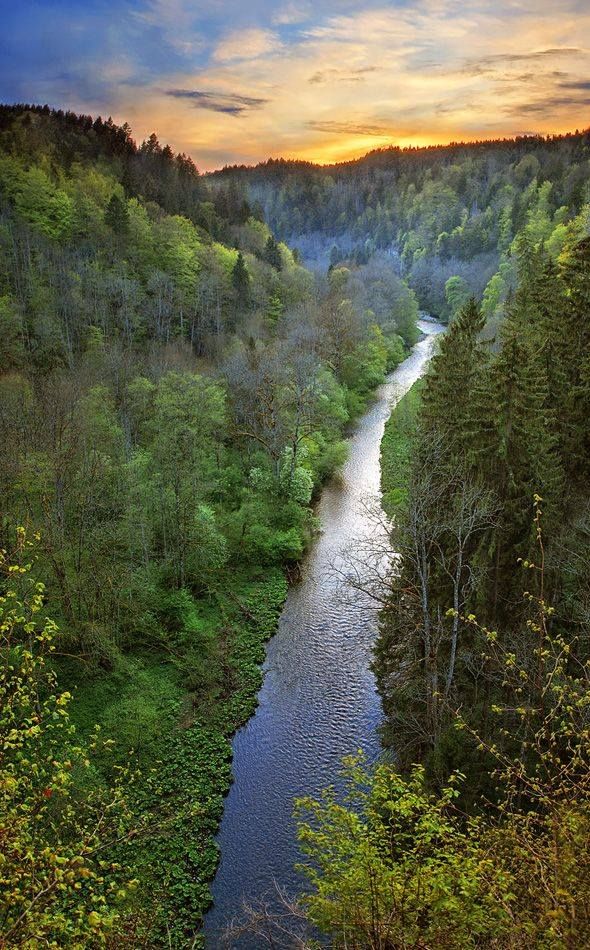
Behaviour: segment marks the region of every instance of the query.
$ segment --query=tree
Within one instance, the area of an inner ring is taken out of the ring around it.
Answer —
[[[129,230],[130,223],[129,220],[129,213],[126,201],[122,199],[117,193],[113,193],[106,208],[104,218],[107,225],[118,235],[125,235]]]
[[[445,285],[445,296],[449,311],[450,319],[453,319],[456,315],[466,304],[470,297],[470,290],[464,279],[456,275],[449,278]]]
[[[335,947],[366,948],[429,946],[461,950],[465,947],[490,946],[523,950],[532,946],[553,948],[585,946],[590,938],[590,730],[587,713],[590,702],[590,662],[578,656],[578,642],[552,629],[554,610],[545,600],[545,556],[541,528],[541,498],[535,497],[535,523],[538,563],[525,562],[533,592],[525,595],[528,607],[518,639],[480,625],[473,614],[462,619],[478,633],[491,671],[501,685],[499,697],[487,711],[498,723],[492,739],[473,726],[471,712],[456,712],[455,727],[465,733],[483,759],[495,783],[495,800],[482,802],[483,810],[467,815],[457,805],[464,776],[454,773],[438,791],[430,787],[422,766],[403,776],[392,766],[384,763],[369,771],[359,759],[346,761],[348,792],[344,806],[328,790],[319,801],[304,799],[298,803],[299,839],[309,861],[303,866],[312,888],[299,899],[311,920]]]
[[[340,805],[329,791],[319,801],[300,799],[297,804],[299,842],[309,861],[303,867],[312,889],[299,898],[314,925],[331,938],[331,947],[353,950],[380,950],[384,947],[432,947],[456,950],[484,945],[489,941],[499,941],[509,932],[510,915],[498,898],[506,877],[470,829],[464,829],[454,803],[459,794],[456,777],[437,795],[427,789],[423,769],[417,767],[406,780],[388,764],[368,772],[360,760],[349,759],[344,763],[347,782],[347,806]]]
[[[43,583],[34,583],[30,575],[32,547],[23,530],[18,530],[15,553],[0,552],[1,591],[0,604],[0,821],[2,848],[0,871],[0,911],[2,915],[1,946],[98,947],[120,926],[127,897],[138,882],[128,879],[124,869],[109,859],[109,848],[128,839],[132,828],[126,796],[133,777],[128,767],[120,769],[111,789],[86,784],[92,770],[92,762],[101,744],[97,736],[87,744],[77,737],[69,716],[70,692],[59,690],[50,662],[57,630],[52,620],[42,618],[45,590]]]
[[[281,271],[283,267],[283,260],[280,248],[275,239],[272,235],[269,235],[265,247],[263,256],[265,261],[268,263],[278,271]]]
[[[236,294],[236,301],[238,309],[243,310],[249,309],[250,301],[250,276],[245,262],[242,253],[239,251],[232,272],[232,285]]]
[[[422,420],[427,429],[434,429],[459,446],[468,430],[473,391],[486,360],[486,346],[478,339],[485,320],[476,301],[472,298],[459,312],[446,333],[441,338],[439,351],[433,358],[426,379]]]
[[[273,294],[270,298],[266,316],[269,321],[273,326],[277,325],[284,312],[284,307],[281,298],[278,294]]]

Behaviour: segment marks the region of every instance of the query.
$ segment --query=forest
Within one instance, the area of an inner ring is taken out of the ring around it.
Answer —
[[[424,310],[448,324],[425,377],[403,399],[388,421],[381,449],[383,505],[391,524],[392,568],[380,590],[380,630],[372,663],[384,709],[383,757],[376,769],[356,757],[345,763],[351,793],[348,807],[331,795],[298,801],[299,831],[310,886],[296,907],[312,928],[305,945],[347,948],[582,947],[590,940],[588,844],[590,831],[590,589],[586,567],[590,527],[590,132],[374,153],[358,161],[327,168],[279,160],[205,175],[153,135],[137,145],[127,124],[25,104],[0,107],[0,426],[4,463],[0,475],[0,527],[1,947],[197,947],[219,855],[215,839],[231,777],[231,735],[255,712],[265,642],[274,633],[288,589],[320,528],[314,508],[323,486],[345,464],[347,437],[379,386],[419,341],[418,316]]]
[[[243,183],[277,232],[309,257],[312,268],[377,267],[384,262],[415,291],[420,306],[449,324],[427,373],[392,412],[381,447],[383,504],[390,523],[391,574],[383,578],[381,541],[362,552],[376,568],[367,585],[382,609],[373,665],[385,712],[381,734],[386,756],[376,769],[353,755],[345,764],[349,806],[328,790],[322,799],[304,798],[298,804],[299,832],[310,888],[298,908],[337,947],[583,947],[588,941],[590,742],[588,707],[590,696],[588,545],[590,282],[590,140],[588,132],[418,150],[387,149],[343,165],[321,168],[285,161],[222,170],[213,179]]]
[[[246,187],[249,198],[264,210],[265,219],[278,236],[303,251],[310,265],[317,261],[323,267],[350,259],[362,264],[383,258],[415,291],[423,309],[447,321],[472,294],[482,303],[487,322],[497,323],[510,289],[516,288],[517,276],[513,256],[508,253],[516,235],[525,229],[534,243],[542,240],[553,257],[560,248],[573,213],[579,212],[587,200],[589,135],[587,131],[558,136],[530,136],[419,149],[390,147],[373,152],[359,160],[322,168],[301,162],[271,160],[253,168],[229,167],[212,176],[214,182],[234,181]]]
[[[400,278],[354,270],[342,269],[320,279],[311,274],[257,216],[237,187],[212,191],[189,159],[150,139],[136,147],[127,128],[89,117],[24,106],[0,109],[0,261],[2,497],[1,541],[6,578],[23,578],[12,592],[24,609],[6,606],[5,656],[26,642],[35,596],[57,627],[42,676],[51,676],[73,700],[60,706],[77,738],[68,739],[60,755],[73,762],[70,741],[92,749],[85,772],[67,775],[67,804],[109,795],[131,758],[142,779],[130,784],[126,806],[133,835],[124,845],[125,864],[136,883],[121,928],[111,940],[181,945],[199,926],[218,856],[213,839],[230,779],[230,735],[254,710],[265,640],[274,630],[290,576],[316,529],[311,503],[320,487],[346,456],[344,435],[372,392],[416,340],[416,297]],[[19,732],[6,770],[19,789],[11,799],[6,934],[9,947],[24,945],[33,932],[62,947],[68,940],[99,941],[109,920],[121,917],[111,906],[89,925],[82,911],[95,894],[80,890],[76,871],[63,896],[57,882],[46,899],[38,863],[69,862],[68,840],[55,844],[63,803],[42,796],[56,781],[50,766],[30,785]],[[17,666],[3,686],[3,737],[28,728],[30,711],[20,692],[24,670]],[[41,841],[30,837],[38,813],[43,831]],[[96,744],[95,726],[114,747]],[[35,755],[57,739],[49,731]],[[32,846],[22,878],[13,877]],[[30,819],[14,820],[24,807]]]
[[[397,564],[385,591],[374,664],[385,713],[382,739],[392,756],[372,770],[358,757],[346,763],[351,805],[344,807],[332,797],[301,801],[300,839],[308,856],[312,893],[302,899],[309,915],[340,947],[424,946],[443,947],[584,947],[590,938],[588,848],[590,828],[590,666],[588,632],[588,355],[590,324],[590,239],[575,233],[555,262],[544,248],[517,237],[518,288],[507,303],[497,340],[486,338],[482,310],[473,299],[456,314],[425,377],[395,409],[382,444],[382,483]]]

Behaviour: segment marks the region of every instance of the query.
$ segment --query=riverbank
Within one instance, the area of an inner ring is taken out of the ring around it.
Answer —
[[[386,424],[381,444],[380,457],[382,504],[384,510],[390,519],[395,516],[396,510],[403,501],[406,494],[412,443],[416,431],[417,419],[423,387],[423,379],[418,379],[393,410]]]
[[[366,503],[379,498],[379,454],[384,425],[392,407],[422,372],[430,354],[432,335],[419,342],[410,355],[389,377],[359,421],[349,442],[349,455],[340,476],[325,486],[315,512],[323,528],[304,560],[301,583],[290,589],[276,636],[268,643],[265,676],[255,715],[234,737],[233,782],[226,804],[220,830],[221,864],[213,885],[214,905],[205,921],[209,947],[219,946],[220,935],[230,920],[240,915],[243,900],[255,904],[265,897],[272,902],[274,881],[291,893],[297,893],[300,882],[293,869],[298,857],[292,810],[294,797],[315,793],[338,778],[342,756],[362,746],[371,758],[379,754],[378,728],[382,711],[369,664],[377,627],[376,606],[361,594],[356,599],[344,596],[341,573],[351,544],[361,543],[376,531]],[[257,943],[242,939],[234,946],[255,948]]]
[[[190,708],[184,711],[191,721],[179,721],[154,755],[155,768],[136,800],[142,814],[152,814],[165,824],[165,833],[149,840],[139,850],[138,863],[147,884],[146,892],[156,893],[159,919],[155,921],[157,934],[165,935],[171,946],[183,947],[211,901],[209,886],[218,865],[219,853],[215,838],[223,811],[223,804],[232,780],[231,766],[232,752],[230,738],[254,713],[261,684],[265,643],[276,631],[279,616],[287,594],[287,582],[282,572],[274,569],[265,577],[253,578],[231,586],[218,600],[216,617],[230,646],[226,692],[210,709]],[[192,947],[203,946],[203,940],[198,936]]]
[[[76,684],[76,697],[71,713],[82,734],[90,734],[96,722],[114,743],[117,761],[135,760],[143,775],[130,802],[140,825],[147,816],[154,831],[118,856],[139,882],[133,902],[144,930],[135,937],[147,945],[186,946],[211,902],[210,887],[220,855],[215,839],[232,779],[232,736],[254,713],[262,681],[266,642],[275,634],[288,589],[289,563],[280,566],[239,566],[225,572],[224,582],[198,596],[187,590],[172,590],[154,605],[162,624],[175,635],[169,655],[147,637],[144,645],[98,676],[81,676],[78,667],[63,665],[63,677]],[[326,474],[319,468],[312,503],[300,505],[300,520],[308,545],[313,542],[321,483],[344,458],[344,441],[374,396],[375,376],[372,391],[349,390],[349,422],[331,435],[332,442],[323,446]],[[99,761],[96,782],[111,783],[112,761]],[[390,346],[390,357],[400,363],[406,354]],[[202,937],[196,937],[195,948],[202,944]]]

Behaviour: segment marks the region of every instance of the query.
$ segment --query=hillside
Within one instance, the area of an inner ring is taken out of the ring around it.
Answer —
[[[344,466],[348,435],[388,373],[401,364],[419,338],[420,308],[450,323],[426,376],[390,421],[383,445],[383,484],[392,543],[377,552],[381,625],[373,663],[386,715],[381,735],[401,770],[379,772],[367,826],[325,802],[329,835],[300,830],[323,871],[311,875],[318,900],[298,909],[340,947],[352,915],[358,947],[380,946],[384,926],[392,943],[462,948],[480,926],[484,946],[526,946],[527,935],[556,927],[554,947],[571,946],[587,894],[571,872],[587,852],[588,550],[590,279],[590,135],[586,133],[371,153],[359,161],[327,167],[281,161],[205,175],[153,135],[137,145],[128,125],[27,104],[0,107],[0,492],[2,707],[5,859],[3,869],[6,946],[198,947],[219,856],[215,838],[231,778],[231,736],[254,713],[266,640],[275,633],[287,590],[319,528],[314,506],[325,482]],[[481,797],[514,834],[530,803],[522,787],[529,769],[547,779],[525,852],[495,849],[491,832],[480,833]],[[404,801],[414,802],[427,830],[449,814],[457,781],[462,822],[428,839],[442,892],[454,892],[450,904],[428,896]],[[374,819],[383,833],[381,801],[395,814],[401,801],[399,848],[368,841],[384,889],[383,920],[364,906],[365,833]],[[417,896],[409,918],[391,911],[387,889],[399,862]],[[551,817],[568,847],[564,887],[551,860]],[[505,804],[489,749],[507,762]],[[459,863],[468,825],[475,865]],[[498,642],[511,674],[484,651]],[[339,913],[332,918],[321,899],[324,882]],[[542,913],[535,910],[547,879],[552,881]],[[543,858],[529,871],[536,841]],[[507,716],[503,727],[490,714],[497,707]],[[510,943],[512,920],[524,942]]]
[[[316,280],[252,210],[238,186],[212,190],[189,159],[160,144],[155,135],[136,146],[128,127],[40,107],[0,108],[0,436],[4,449],[0,546],[17,557],[20,525],[34,541],[33,579],[45,583],[44,607],[59,627],[52,663],[60,688],[74,694],[70,716],[87,742],[96,723],[115,744],[116,754],[98,754],[86,781],[97,791],[112,787],[115,765],[131,761],[144,773],[129,802],[136,824],[148,823],[162,830],[123,848],[122,857],[139,881],[128,917],[155,940],[169,939],[179,946],[198,929],[218,857],[213,839],[230,779],[228,737],[254,711],[265,639],[273,632],[286,590],[285,575],[299,560],[316,529],[310,499],[345,457],[344,431],[416,336],[416,302],[403,281],[390,279],[391,296],[375,314],[368,304],[381,293],[378,279],[346,273]],[[56,833],[48,814],[47,836]]]
[[[258,166],[228,168],[210,177],[212,183],[235,181],[247,190],[248,197],[264,210],[265,217],[277,235],[300,249],[306,262],[325,265],[351,259],[359,263],[384,256],[415,290],[421,307],[447,320],[457,305],[453,297],[459,286],[464,300],[472,293],[483,298],[486,318],[497,318],[510,289],[516,289],[517,278],[509,250],[516,234],[526,226],[535,240],[543,239],[555,255],[563,244],[566,226],[587,201],[587,184],[590,167],[590,134],[586,131],[560,136],[533,136],[415,149],[384,148],[352,162],[323,167],[274,159]],[[447,282],[454,277],[453,285],[447,291]]]

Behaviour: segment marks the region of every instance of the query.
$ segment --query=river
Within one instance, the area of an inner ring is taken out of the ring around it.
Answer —
[[[371,762],[381,753],[377,730],[381,716],[380,701],[370,669],[371,652],[377,631],[377,605],[364,593],[344,596],[338,570],[352,541],[360,543],[379,529],[369,511],[378,502],[380,481],[380,444],[386,421],[393,407],[423,373],[441,325],[427,320],[419,322],[424,336],[377,392],[375,401],[359,422],[349,442],[349,455],[341,476],[325,487],[316,511],[323,530],[306,557],[301,581],[290,589],[275,637],[268,643],[264,679],[255,716],[233,737],[233,783],[227,798],[218,839],[222,856],[213,887],[214,906],[206,917],[205,934],[209,950],[220,947],[222,930],[240,914],[244,902],[254,903],[272,894],[274,882],[294,895],[302,886],[294,868],[299,857],[292,812],[295,797],[316,794],[329,783],[338,786],[340,764],[344,756],[361,749]],[[243,938],[230,946],[255,950],[262,944]]]

